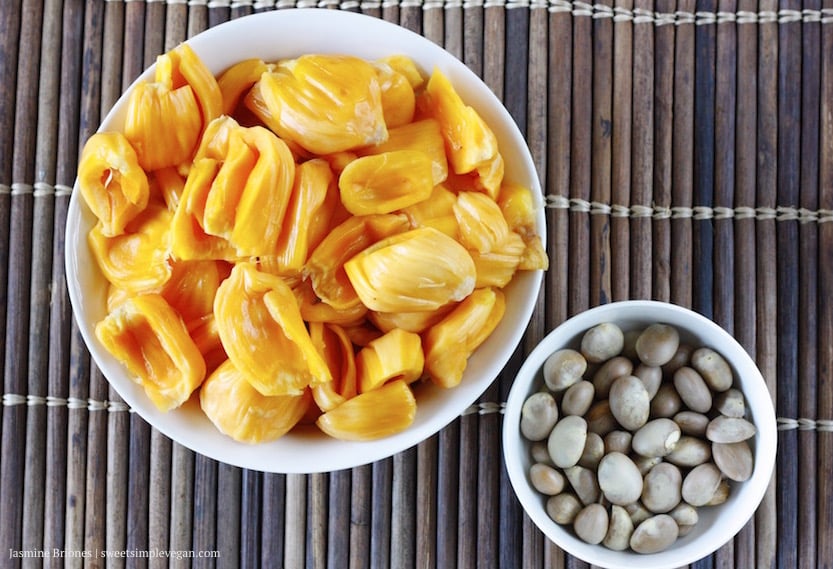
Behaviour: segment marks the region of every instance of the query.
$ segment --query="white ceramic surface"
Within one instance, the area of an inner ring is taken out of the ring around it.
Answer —
[[[94,337],[94,325],[105,316],[106,283],[88,249],[85,238],[95,220],[75,188],[70,202],[66,234],[66,261],[67,283],[74,314],[93,359],[127,404],[163,434],[193,450],[226,463],[257,470],[287,473],[310,473],[347,468],[385,458],[406,449],[433,435],[471,405],[499,374],[522,337],[530,317],[543,278],[540,271],[519,274],[507,289],[507,313],[496,331],[471,359],[460,387],[445,391],[426,384],[417,393],[418,408],[414,424],[402,433],[373,442],[343,442],[325,436],[313,427],[298,429],[275,442],[258,445],[239,444],[219,433],[201,412],[193,400],[174,412],[162,413],[151,404],[140,387],[129,378],[122,367],[103,348]],[[306,9],[290,9],[242,17],[203,32],[187,42],[216,74],[242,59],[258,57],[268,61],[311,53],[346,53],[370,59],[397,53],[409,55],[427,75],[436,67],[446,74],[467,103],[477,109],[496,133],[506,164],[506,179],[529,186],[537,196],[542,192],[527,145],[509,113],[483,82],[456,58],[425,38],[396,25],[372,17],[341,11]],[[103,121],[100,130],[117,130],[123,127],[127,94],[123,95]],[[537,215],[539,235],[545,235],[543,200]],[[153,66],[137,80],[153,78]]]
[[[709,555],[735,536],[755,512],[769,483],[774,465],[777,441],[776,420],[771,396],[755,363],[733,337],[713,322],[699,314],[675,305],[651,301],[626,301],[607,304],[585,311],[566,321],[546,336],[530,354],[518,373],[506,403],[503,431],[504,458],[512,486],[525,511],[546,536],[568,553],[597,566],[612,569],[669,569],[683,566]],[[521,436],[519,427],[521,406],[528,396],[543,386],[542,365],[549,355],[562,347],[578,347],[581,336],[586,330],[601,322],[616,322],[623,330],[638,329],[655,322],[663,322],[677,327],[683,339],[697,346],[709,346],[723,355],[734,371],[736,384],[744,392],[751,418],[757,428],[757,434],[751,441],[755,463],[753,476],[745,483],[734,483],[728,501],[719,507],[698,508],[699,522],[687,536],[680,538],[668,549],[657,554],[645,555],[632,552],[616,552],[599,545],[589,545],[577,538],[569,529],[552,522],[545,509],[546,498],[531,486],[527,473],[532,463],[529,452],[529,443]]]

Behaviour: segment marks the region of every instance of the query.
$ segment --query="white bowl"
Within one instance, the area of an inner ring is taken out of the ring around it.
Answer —
[[[541,271],[519,273],[507,289],[507,308],[505,317],[488,341],[471,358],[460,386],[447,391],[426,384],[417,396],[417,414],[412,426],[400,434],[372,442],[345,442],[329,438],[314,427],[297,429],[273,443],[254,445],[240,444],[219,433],[192,401],[174,412],[163,413],[155,408],[139,385],[131,381],[120,364],[99,344],[93,332],[95,324],[105,316],[106,283],[89,251],[85,238],[95,219],[75,188],[70,202],[66,234],[66,269],[70,300],[83,337],[96,364],[126,403],[157,430],[194,451],[233,465],[270,472],[307,473],[338,470],[372,462],[392,455],[427,439],[457,417],[480,396],[500,372],[521,339],[530,318],[542,279]],[[349,12],[311,9],[289,9],[248,16],[208,29],[187,42],[215,74],[237,62],[254,56],[269,61],[312,53],[343,53],[371,59],[394,54],[408,54],[427,75],[436,67],[447,76],[464,99],[480,113],[496,133],[506,165],[506,179],[527,185],[537,197],[542,191],[527,145],[512,118],[488,87],[461,62],[429,40],[399,26],[371,17]],[[121,97],[103,121],[100,130],[122,130],[128,93]],[[546,235],[543,207],[537,213],[538,235]],[[151,79],[154,72],[151,66],[137,80]]]
[[[622,301],[599,306],[581,313],[566,321],[546,336],[530,354],[518,373],[506,403],[503,430],[504,457],[510,480],[519,501],[530,518],[547,537],[566,552],[591,564],[611,569],[656,569],[681,567],[709,555],[734,537],[754,514],[770,481],[776,456],[777,432],[775,413],[770,394],[755,363],[731,335],[704,316],[676,305],[652,301]],[[695,346],[709,346],[723,355],[733,369],[736,386],[743,390],[751,420],[757,426],[757,433],[750,443],[754,457],[754,470],[750,479],[742,483],[733,483],[728,501],[720,506],[698,508],[699,522],[687,536],[680,538],[666,550],[653,554],[613,551],[601,545],[590,545],[577,538],[570,528],[556,524],[545,511],[546,498],[532,487],[527,474],[531,465],[530,444],[521,434],[519,429],[521,407],[526,398],[543,386],[542,366],[550,354],[563,347],[578,348],[582,334],[591,327],[602,322],[614,322],[624,330],[639,329],[657,321],[675,326],[683,339]]]

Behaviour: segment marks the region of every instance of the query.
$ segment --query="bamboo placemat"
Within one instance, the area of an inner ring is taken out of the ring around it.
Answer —
[[[233,1],[229,0],[4,0],[0,22],[0,317],[0,358],[3,362],[0,465],[0,567],[252,567],[559,567],[585,567],[544,539],[520,510],[500,459],[501,406],[525,352],[565,318],[591,306],[617,299],[656,298],[695,308],[732,332],[755,358],[771,390],[781,428],[775,477],[754,520],[732,541],[694,567],[833,567],[833,270],[833,1],[606,0],[595,3],[536,0]],[[441,44],[475,70],[502,99],[526,135],[545,189],[552,265],[526,338],[501,376],[471,409],[429,440],[392,458],[350,470],[308,476],[264,474],[219,464],[169,441],[127,408],[91,362],[71,317],[64,277],[64,227],[79,148],[123,90],[158,54],[208,27],[255,11],[295,7],[360,11],[401,24]]]

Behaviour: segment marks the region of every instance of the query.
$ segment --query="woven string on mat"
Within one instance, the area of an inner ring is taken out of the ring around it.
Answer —
[[[71,397],[65,398],[53,396],[43,396],[12,394],[7,394],[2,395],[2,406],[9,406],[25,405],[29,407],[43,405],[50,407],[65,406],[70,409],[86,409],[90,411],[127,412],[132,413],[133,409],[123,402],[75,398]],[[833,432],[833,420],[821,419],[800,418],[796,419],[778,417],[778,430],[791,430],[796,429],[804,431],[811,430],[822,432]],[[476,415],[503,414],[505,407],[505,402],[491,402],[487,401],[473,404],[462,412],[460,416]]]

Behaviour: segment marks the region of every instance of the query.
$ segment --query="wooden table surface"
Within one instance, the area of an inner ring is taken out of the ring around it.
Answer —
[[[663,0],[604,0],[594,4],[556,0],[233,1],[229,0],[3,0],[0,26],[0,323],[3,396],[0,411],[0,566],[5,567],[391,567],[585,567],[544,538],[522,512],[507,479],[500,448],[501,408],[524,354],[565,318],[595,305],[619,299],[653,298],[692,307],[732,332],[758,363],[774,399],[779,420],[779,446],[774,479],[753,521],[716,553],[696,563],[694,567],[833,567],[833,173],[833,1]],[[264,474],[215,462],[170,441],[129,410],[91,362],[73,320],[65,286],[63,234],[79,149],[123,90],[159,54],[204,29],[253,12],[291,7],[354,10],[401,24],[444,46],[478,73],[501,98],[527,138],[544,187],[551,266],[526,336],[502,374],[469,410],[429,440],[390,458],[349,470],[313,475]]]

